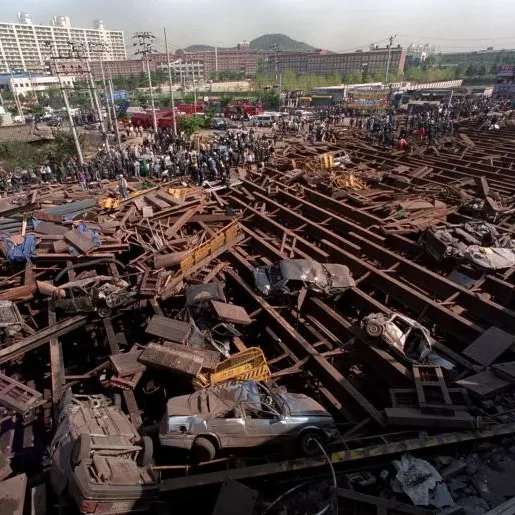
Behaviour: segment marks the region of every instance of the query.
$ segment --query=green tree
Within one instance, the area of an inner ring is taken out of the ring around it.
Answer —
[[[204,123],[203,117],[197,116],[181,116],[177,121],[179,129],[183,131],[188,135],[192,135],[193,134],[203,127]]]
[[[222,110],[226,108],[229,103],[234,99],[234,96],[230,95],[223,93],[219,103],[220,107]]]
[[[263,107],[266,109],[276,110],[280,108],[280,99],[279,95],[275,92],[271,91],[265,91],[262,96],[261,99],[262,99]]]
[[[473,77],[477,75],[478,73],[478,68],[475,64],[471,63],[467,68],[465,74],[468,77]]]
[[[343,82],[346,84],[358,84],[363,82],[363,74],[360,72],[349,72],[345,74],[343,78]]]

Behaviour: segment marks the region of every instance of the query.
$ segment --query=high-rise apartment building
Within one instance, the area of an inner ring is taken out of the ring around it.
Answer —
[[[44,25],[34,24],[27,13],[18,13],[18,23],[0,23],[0,73],[19,71],[33,71],[42,72],[46,71],[46,64],[53,54],[65,54],[70,51],[70,41],[81,44],[84,51],[84,58],[90,60],[126,60],[126,53],[124,35],[123,31],[106,30],[101,20],[94,20],[94,29],[72,27],[70,18],[65,16],[54,16],[50,25]]]

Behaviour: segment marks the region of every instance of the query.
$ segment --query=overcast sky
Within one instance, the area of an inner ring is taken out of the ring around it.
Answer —
[[[515,0],[245,0],[20,0],[16,2],[0,0],[0,21],[16,21],[17,11],[30,13],[34,23],[48,24],[53,15],[66,15],[71,17],[73,27],[91,27],[93,18],[102,18],[106,28],[124,30],[127,44],[134,31],[153,31],[158,38],[156,46],[163,46],[163,26],[167,27],[171,50],[195,43],[201,43],[219,46],[232,46],[244,40],[250,40],[266,33],[282,33],[317,47],[338,51],[365,47],[373,42],[384,43],[389,35],[398,34],[397,43],[432,43],[443,50],[456,51],[485,48],[491,46],[498,48],[515,48],[515,32],[512,27],[515,16]]]

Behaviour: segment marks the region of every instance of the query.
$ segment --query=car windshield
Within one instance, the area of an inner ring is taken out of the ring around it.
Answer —
[[[274,284],[280,282],[283,278],[281,271],[280,265],[281,264],[277,263],[271,266],[270,266],[269,270],[270,280],[272,284]]]

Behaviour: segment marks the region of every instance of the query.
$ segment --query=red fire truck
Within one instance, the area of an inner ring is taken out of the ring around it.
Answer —
[[[262,108],[262,104],[260,102],[252,103],[242,103],[234,102],[227,105],[224,111],[224,116],[231,119],[236,120],[248,119],[252,116],[255,116],[263,112]]]

